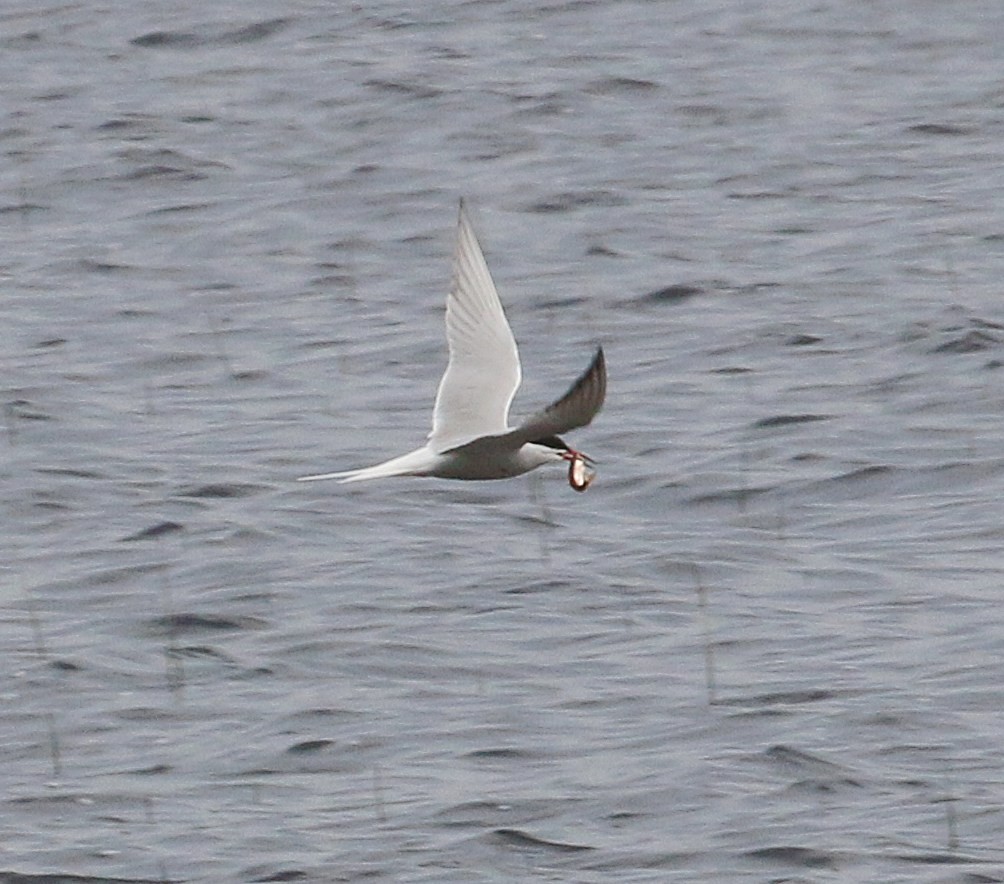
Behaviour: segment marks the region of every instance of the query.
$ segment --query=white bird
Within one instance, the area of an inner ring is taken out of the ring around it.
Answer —
[[[521,368],[517,346],[476,236],[461,201],[451,283],[446,306],[446,329],[450,362],[439,385],[428,442],[421,448],[378,464],[360,469],[300,477],[299,482],[332,479],[348,482],[398,476],[424,476],[468,480],[508,479],[549,463],[592,464],[592,458],[569,447],[557,434],[588,425],[604,403],[607,382],[603,349],[599,347],[591,363],[565,395],[514,428],[508,425],[508,410],[521,381]],[[585,490],[572,479],[572,470],[569,478],[576,490]]]

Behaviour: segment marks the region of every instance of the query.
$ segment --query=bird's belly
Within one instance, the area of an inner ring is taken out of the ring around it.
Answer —
[[[500,451],[497,447],[482,440],[475,441],[443,454],[441,461],[436,467],[434,475],[442,478],[468,480],[490,480],[510,478],[529,471],[533,467],[523,461],[517,452],[509,450]]]
[[[454,458],[440,465],[434,474],[441,478],[471,480],[489,480],[510,478],[524,473],[528,470],[512,460],[499,460],[466,456],[459,458]]]

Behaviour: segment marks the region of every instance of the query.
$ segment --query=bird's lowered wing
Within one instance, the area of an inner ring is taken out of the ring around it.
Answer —
[[[600,346],[589,366],[561,398],[526,420],[518,427],[506,435],[515,443],[521,444],[558,435],[589,424],[602,407],[605,398],[607,377],[603,350]]]

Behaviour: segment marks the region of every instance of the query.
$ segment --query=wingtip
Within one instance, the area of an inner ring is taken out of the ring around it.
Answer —
[[[602,373],[605,379],[606,374],[605,355],[602,345],[597,345],[597,348],[589,370],[587,371],[598,371]]]
[[[467,206],[467,201],[464,197],[460,197],[458,201],[457,222],[458,234],[458,242],[464,228],[471,229],[471,224],[470,217]]]

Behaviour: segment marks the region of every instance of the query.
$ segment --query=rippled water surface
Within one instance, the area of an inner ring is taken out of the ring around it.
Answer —
[[[0,878],[12,882],[126,881],[780,881],[987,882],[1004,880],[1004,556],[1004,79],[1004,7],[994,0],[951,3],[544,2],[100,4],[8,3],[0,13],[3,498],[0,630]],[[559,395],[603,342],[611,372],[606,410],[571,440],[601,461],[589,493],[573,494],[559,469],[497,484],[404,480],[348,486],[295,484],[296,475],[371,464],[421,444],[445,357],[442,316],[458,197],[468,197],[524,359],[519,415]]]

